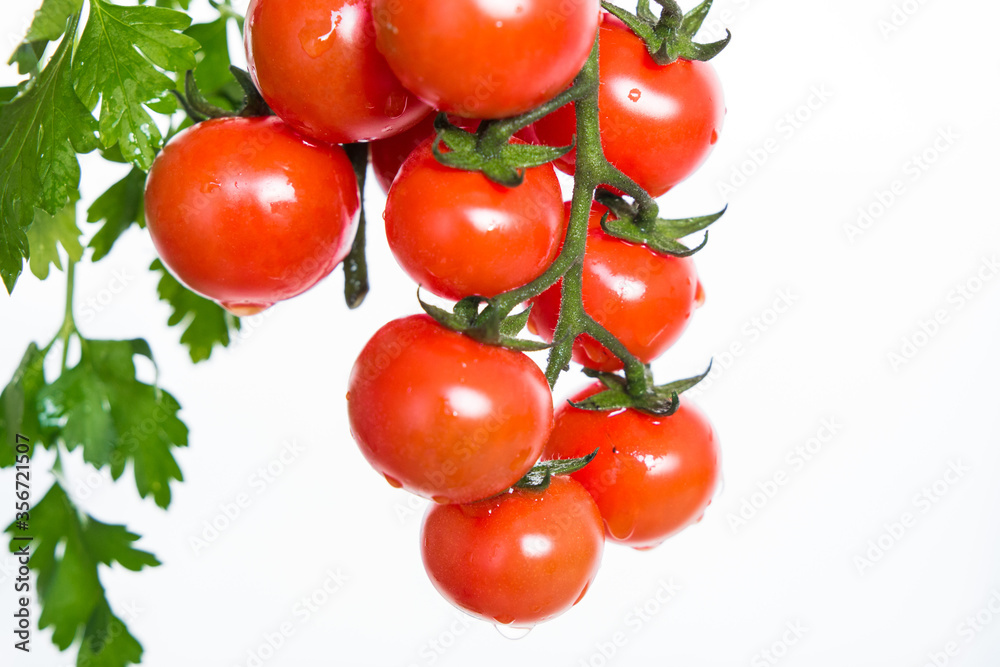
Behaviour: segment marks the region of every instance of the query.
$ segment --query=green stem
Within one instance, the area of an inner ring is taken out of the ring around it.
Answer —
[[[506,144],[515,133],[539,120],[566,105],[582,98],[591,92],[591,88],[596,88],[597,81],[584,80],[578,76],[573,85],[551,100],[540,106],[521,115],[495,121],[485,121],[481,126],[479,134],[479,146],[484,149],[491,147],[497,149]]]
[[[68,258],[66,271],[67,277],[66,300],[64,314],[64,319],[57,337],[62,343],[61,372],[67,371],[70,338],[73,334],[78,333],[75,322],[73,312],[73,304],[75,285],[75,267],[76,263],[72,258]]]
[[[366,220],[364,200],[364,192],[369,154],[367,143],[347,144],[344,147],[353,165],[359,188],[360,208],[358,229],[349,254],[343,263],[345,278],[345,284],[344,291],[346,303],[350,309],[355,309],[363,303],[370,289],[369,283],[365,249],[366,243]]]
[[[585,312],[582,300],[582,274],[590,215],[595,189],[617,171],[606,159],[601,142],[599,107],[599,42],[595,38],[595,44],[571,91],[575,92],[577,155],[570,217],[562,250],[552,265],[537,279],[522,287],[495,297],[476,319],[476,326],[493,329],[519,304],[538,295],[562,279],[561,307],[547,374],[548,382],[553,385],[571,357],[573,344],[578,335],[589,334],[610,350],[624,365],[630,395],[639,396],[651,390],[645,367],[623,344]],[[620,175],[638,188],[626,175]],[[643,193],[645,199],[652,201],[648,194]]]

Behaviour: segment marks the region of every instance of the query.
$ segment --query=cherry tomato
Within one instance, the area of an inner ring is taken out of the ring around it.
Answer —
[[[425,517],[421,540],[424,566],[433,584],[444,597],[463,610],[489,621],[517,627],[530,627],[563,613],[582,599],[599,568],[604,542],[600,513],[593,500],[581,485],[566,477],[555,477],[546,491],[515,488],[499,496],[471,504],[432,506]]]
[[[653,196],[660,196],[694,172],[707,158],[721,130],[725,113],[721,84],[710,63],[680,59],[667,66],[658,66],[648,53],[645,43],[615,17],[605,15],[600,31],[600,85],[599,100],[602,143],[606,158]],[[533,124],[539,143],[568,146],[576,132],[575,107],[571,103]],[[556,161],[557,167],[569,174],[575,173],[575,155],[574,151]]]
[[[478,118],[497,118],[519,114],[541,104],[567,88],[582,67],[593,45],[600,15],[598,0],[533,0],[506,0],[485,2],[481,0],[372,0],[378,47],[404,85],[436,108],[463,116]]]
[[[553,407],[550,390],[542,371],[525,355],[508,349],[480,344],[467,336],[446,329],[424,314],[391,321],[376,333],[363,350],[353,368],[349,382],[348,409],[352,432],[364,456],[391,484],[439,502],[469,502],[500,493],[520,479],[538,459],[551,427]]]
[[[249,71],[267,103],[283,119],[305,135],[330,143],[347,143],[387,137],[411,127],[429,112],[428,107],[402,86],[376,48],[369,0],[253,0],[248,8],[245,33]]]
[[[150,169],[145,192],[146,221],[154,244],[165,265],[189,288],[219,303],[237,315],[252,314],[305,291],[329,274],[348,254],[358,223],[359,200],[357,183],[351,163],[341,147],[310,143],[276,117],[228,118],[205,121],[182,132],[169,141]]]
[[[650,548],[699,520],[711,501],[719,479],[719,448],[714,430],[705,415],[683,396],[677,412],[668,417],[657,417],[632,409],[612,413],[587,411],[565,404],[557,411],[554,428],[542,458],[560,459],[584,456],[600,448],[595,460],[571,476],[583,485],[594,498],[602,515],[608,539],[638,548]],[[576,403],[604,388],[598,383],[573,398]]]
[[[696,307],[700,305],[704,298],[692,259],[661,255],[644,246],[629,243],[610,236],[600,228],[600,219],[607,209],[595,204],[591,212],[583,274],[582,298],[586,312],[618,338],[630,352],[645,363],[650,363],[664,353],[684,332]],[[529,330],[550,342],[558,321],[561,293],[561,281],[535,298],[529,321]],[[622,363],[606,348],[587,334],[577,339],[574,345],[574,360],[592,369],[613,372],[622,368]],[[570,207],[566,204],[567,221]]]
[[[390,190],[385,211],[386,233],[391,250],[399,263],[416,282],[437,295],[455,300],[472,295],[490,297],[525,284],[543,273],[558,253],[563,233],[562,195],[554,169],[549,164],[528,169],[523,183],[511,189],[494,183],[480,173],[460,170],[444,166],[435,160],[429,140],[407,159]]]

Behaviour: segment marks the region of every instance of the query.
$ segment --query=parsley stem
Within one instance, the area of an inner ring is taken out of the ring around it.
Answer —
[[[66,300],[64,315],[64,320],[60,329],[58,336],[62,342],[61,372],[65,372],[67,369],[70,336],[77,332],[73,311],[73,302],[75,286],[75,269],[76,263],[72,258],[68,258],[66,273],[67,277]]]

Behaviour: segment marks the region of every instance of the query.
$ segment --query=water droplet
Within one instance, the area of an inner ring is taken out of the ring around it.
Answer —
[[[633,102],[638,102],[642,94],[638,88],[634,88],[630,90],[628,95],[629,99]]]
[[[706,294],[700,279],[697,284],[695,296],[695,301],[696,307],[701,307],[705,304],[706,300]]]
[[[405,111],[407,107],[407,95],[400,91],[393,91],[388,96],[385,102],[384,113],[386,117],[393,119],[400,117]]]
[[[442,496],[433,496],[432,499],[434,503],[445,505],[450,503],[449,498]]]
[[[402,483],[394,478],[388,475],[383,475],[389,485],[395,488],[402,488]]]
[[[509,640],[516,641],[527,637],[531,630],[531,628],[524,628],[512,627],[508,624],[499,623],[494,626],[496,628],[500,635]]]
[[[577,599],[573,602],[573,606],[579,603],[584,597],[589,589],[592,581],[588,581],[581,592]]]
[[[307,21],[305,26],[300,31],[299,36],[300,42],[306,54],[313,58],[319,58],[332,47],[334,43],[332,37],[342,18],[339,11],[332,11],[329,19],[315,19]]]
[[[260,313],[272,306],[272,303],[221,302],[218,304],[235,316],[240,317],[252,316]]]
[[[717,143],[719,136],[717,131],[713,130],[710,141],[710,145],[711,143],[713,145]]]
[[[495,25],[497,28],[501,28],[503,26],[503,22],[498,20],[499,21],[496,21]]]

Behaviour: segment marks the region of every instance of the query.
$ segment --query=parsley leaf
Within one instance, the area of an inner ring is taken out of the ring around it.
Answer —
[[[0,394],[0,468],[10,467],[15,461],[14,443],[16,434],[20,433],[30,439],[29,448],[38,442],[48,442],[43,436],[43,430],[39,422],[36,401],[37,394],[45,385],[43,366],[44,353],[32,342],[27,349],[10,382]]]
[[[72,44],[79,18],[76,14],[66,36],[45,67],[18,97],[0,107],[0,273],[8,291],[12,291],[29,253],[26,231],[33,221],[36,206],[53,215],[78,195],[80,169],[76,154],[89,152],[97,147],[96,122],[74,92],[70,73]]]
[[[119,7],[103,0],[91,0],[89,18],[80,40],[74,63],[77,94],[89,110],[100,102],[99,122],[101,141],[106,148],[119,143],[122,155],[146,172],[162,143],[162,135],[146,109],[171,114],[176,108],[176,101],[169,93],[175,83],[159,69],[177,72],[193,68],[198,42],[176,31],[187,28],[191,21],[187,15],[170,9],[147,6]]]
[[[120,525],[105,524],[86,514],[81,514],[57,481],[30,511],[30,526],[34,540],[29,567],[36,572],[39,597],[42,610],[38,621],[40,629],[53,627],[52,642],[62,650],[70,647],[83,628],[83,646],[77,663],[119,667],[140,661],[142,648],[112,613],[99,577],[98,566],[116,563],[132,571],[161,564],[151,553],[135,549],[133,543],[140,538]],[[9,551],[14,554],[25,542],[12,538],[24,535],[12,522],[4,531],[11,536]],[[84,655],[95,656],[95,663],[78,662]]]
[[[137,380],[133,358],[137,353],[151,358],[148,345],[144,340],[126,341],[81,340],[81,358],[78,364],[65,372],[55,381],[38,392],[36,404],[41,411],[40,426],[55,430],[55,438],[69,450],[82,446],[84,460],[98,468],[110,466],[113,478],[117,480],[131,460],[137,489],[142,498],[152,495],[157,505],[165,509],[171,502],[170,481],[184,478],[171,450],[188,445],[188,429],[177,415],[180,407],[175,398],[165,391]]]
[[[81,11],[83,4],[83,0],[44,0],[40,8],[35,12],[33,20],[23,41],[25,43],[54,41],[60,38],[65,32],[69,19],[75,14]]]
[[[92,261],[97,262],[108,254],[117,240],[133,223],[141,228],[145,226],[143,200],[146,174],[134,167],[127,176],[113,185],[95,200],[88,210],[87,222],[104,222],[101,228],[90,241],[89,247],[93,249]]]
[[[36,209],[33,223],[27,232],[30,250],[30,258],[29,262],[32,273],[41,280],[45,280],[49,274],[51,265],[55,265],[57,269],[63,269],[58,249],[59,244],[63,247],[72,261],[77,262],[82,258],[83,248],[79,240],[81,233],[76,224],[76,207],[75,202],[52,215],[40,209]]]
[[[240,321],[217,304],[187,289],[168,272],[160,260],[155,260],[149,270],[162,272],[162,276],[157,289],[160,299],[170,304],[173,311],[168,321],[169,326],[183,325],[185,329],[181,337],[181,343],[187,346],[193,363],[209,359],[215,345],[228,346],[231,341],[231,334],[240,329]]]

